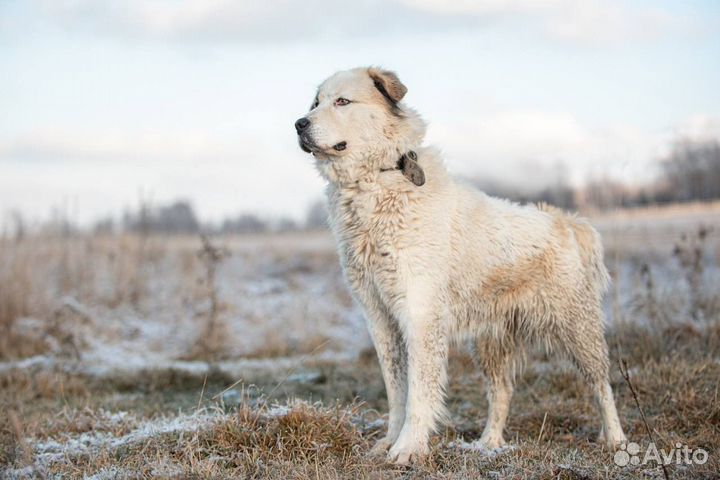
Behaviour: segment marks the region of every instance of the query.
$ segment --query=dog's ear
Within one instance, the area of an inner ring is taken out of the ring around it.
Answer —
[[[373,81],[375,86],[385,98],[393,104],[395,104],[403,98],[407,92],[407,89],[394,72],[370,67],[368,70],[369,75]]]

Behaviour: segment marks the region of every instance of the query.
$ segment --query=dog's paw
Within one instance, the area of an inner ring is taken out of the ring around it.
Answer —
[[[400,446],[396,444],[389,451],[387,457],[388,462],[398,465],[409,465],[421,462],[423,460],[427,457],[429,450],[427,447],[415,446],[416,447],[408,446]]]
[[[501,435],[487,435],[489,436],[482,435],[478,443],[481,448],[488,451],[492,451],[501,447],[507,444]]]
[[[607,434],[604,427],[601,427],[599,434],[597,438],[597,443],[603,445],[613,452],[619,449],[621,445],[627,445],[628,441],[622,431],[614,432],[614,434],[610,435]]]
[[[392,447],[393,443],[393,439],[389,439],[387,436],[378,440],[374,445],[368,452],[368,456],[373,457],[381,457],[387,454],[388,450]]]
[[[623,445],[627,445],[628,441],[625,435],[618,435],[613,438],[606,438],[608,436],[604,435],[604,438],[601,440],[609,450],[613,451],[617,451]]]

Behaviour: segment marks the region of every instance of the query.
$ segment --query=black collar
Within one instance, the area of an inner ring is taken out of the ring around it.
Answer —
[[[409,179],[413,183],[417,186],[422,186],[425,182],[425,177],[423,169],[420,166],[417,161],[417,155],[415,151],[410,150],[403,154],[398,160],[394,168],[381,168],[380,171],[383,172],[398,170],[402,171],[403,175]]]
[[[395,166],[391,168],[381,168],[379,171],[384,172],[396,170],[403,170],[408,159],[415,161],[417,160],[417,153],[411,150],[401,156],[397,161]]]

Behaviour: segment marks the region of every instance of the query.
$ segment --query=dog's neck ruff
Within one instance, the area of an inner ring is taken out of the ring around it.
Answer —
[[[402,171],[403,175],[409,179],[413,183],[417,186],[422,186],[425,182],[425,177],[424,172],[417,162],[417,155],[415,151],[411,150],[403,154],[398,160],[394,168],[381,168],[380,172],[394,171],[398,170]]]

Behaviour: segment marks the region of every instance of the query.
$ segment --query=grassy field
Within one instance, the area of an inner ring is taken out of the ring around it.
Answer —
[[[322,232],[214,239],[203,245],[199,238],[136,236],[37,236],[0,242],[0,467],[0,478],[546,478],[550,479],[665,478],[658,463],[617,466],[611,453],[595,442],[599,425],[592,399],[580,376],[562,359],[537,351],[519,377],[506,432],[509,446],[491,453],[473,448],[484,424],[487,404],[482,378],[461,346],[452,349],[447,400],[452,419],[433,439],[432,455],[421,465],[401,469],[366,454],[385,429],[387,406],[379,369],[359,311],[345,288],[330,236]],[[680,444],[709,453],[705,464],[676,464],[674,460],[665,468],[669,478],[719,478],[720,457],[720,205],[699,205],[594,216],[607,244],[606,261],[614,280],[605,305],[612,362],[612,383],[626,434],[646,452],[652,434],[656,447],[666,452]],[[627,365],[628,380],[621,374],[621,362]]]

